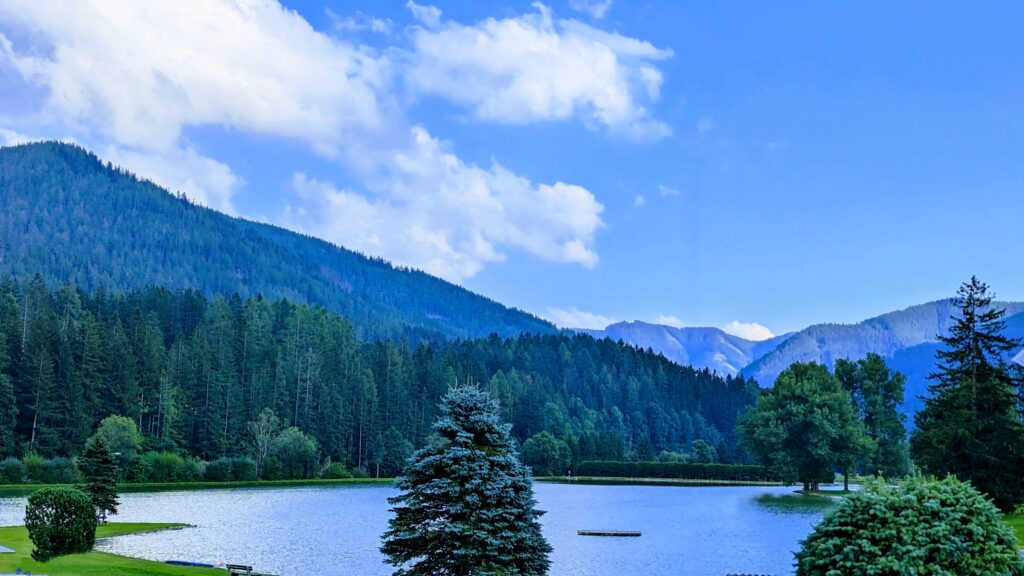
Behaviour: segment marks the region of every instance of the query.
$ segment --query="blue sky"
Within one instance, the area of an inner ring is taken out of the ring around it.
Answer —
[[[1024,300],[1024,34],[1024,4],[1003,2],[826,3],[558,1],[546,2],[284,2],[75,3],[3,0],[0,8],[0,144],[51,137],[75,140],[107,158],[220,210],[285,226],[433,272],[492,298],[571,325],[599,326],[609,321],[635,319],[728,327],[739,334],[762,337],[825,321],[848,322],[952,294],[960,282],[977,273],[1003,298]]]

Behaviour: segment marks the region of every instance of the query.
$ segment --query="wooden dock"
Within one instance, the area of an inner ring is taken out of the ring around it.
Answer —
[[[584,530],[578,530],[578,536],[590,536],[613,537],[641,537],[641,531],[606,531]]]

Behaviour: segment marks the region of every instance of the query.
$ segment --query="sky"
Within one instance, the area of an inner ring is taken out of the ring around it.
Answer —
[[[954,294],[958,284],[976,273],[1004,300],[1024,299],[1024,2],[709,2],[597,0],[414,2],[233,0],[121,1],[0,0],[0,145],[43,139],[73,140],[115,163],[215,209],[311,234],[353,249],[419,268],[567,327],[601,327],[614,321],[639,320],[683,326],[716,326],[759,340],[821,322],[851,322]]]

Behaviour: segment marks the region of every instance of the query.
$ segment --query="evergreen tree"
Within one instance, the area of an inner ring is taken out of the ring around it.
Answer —
[[[880,355],[872,353],[855,362],[842,359],[836,361],[834,371],[836,376],[850,394],[859,415],[864,424],[866,433],[875,443],[875,448],[862,460],[863,471],[869,474],[881,474],[888,479],[905,476],[909,471],[909,448],[906,435],[905,418],[898,410],[903,401],[906,378],[901,373],[890,370],[885,361]]]
[[[538,519],[542,512],[536,510],[528,469],[520,463],[510,436],[510,427],[499,422],[497,403],[476,386],[460,386],[450,390],[442,401],[440,417],[433,427],[436,437],[430,445],[418,451],[398,484],[403,494],[390,499],[395,514],[385,535],[382,549],[391,564],[397,567],[396,576],[448,576],[481,575],[531,576],[547,574],[551,548],[542,535]]]
[[[102,437],[95,437],[87,443],[85,452],[79,460],[78,464],[85,483],[82,489],[90,497],[98,517],[104,523],[108,514],[116,514],[119,503],[117,490],[118,468],[106,443]]]
[[[991,306],[992,298],[988,293],[988,286],[972,277],[971,281],[962,285],[954,302],[960,312],[948,336],[939,336],[946,348],[937,352],[938,370],[931,376],[935,383],[929,388],[933,395],[915,418],[916,429],[911,440],[911,448],[915,462],[928,473],[940,476],[952,474],[985,492],[1002,510],[1011,510],[1024,500],[1024,485],[1020,481],[1024,468],[1024,429],[1018,411],[1018,397],[1011,374],[1004,358],[1021,341],[1003,336],[1005,310]]]

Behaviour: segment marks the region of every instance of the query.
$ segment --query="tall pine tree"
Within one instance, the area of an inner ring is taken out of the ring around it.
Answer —
[[[499,422],[497,403],[475,385],[452,388],[442,401],[440,418],[434,425],[436,440],[415,454],[403,477],[397,482],[402,494],[389,500],[395,507],[389,530],[385,534],[382,549],[391,564],[397,567],[396,576],[448,576],[481,575],[533,576],[548,574],[550,548],[541,532],[528,468],[520,463],[510,435],[510,426]]]
[[[79,460],[79,467],[85,483],[82,488],[90,497],[97,512],[97,518],[104,522],[108,514],[116,514],[119,503],[117,490],[118,468],[106,443],[101,437],[95,437],[87,443],[85,453]]]
[[[1005,337],[1004,310],[992,307],[987,285],[972,277],[971,281],[962,285],[954,302],[960,313],[949,335],[939,337],[945,348],[937,353],[938,369],[931,377],[934,381],[930,389],[932,396],[915,418],[916,430],[911,440],[911,449],[916,463],[928,473],[939,475],[953,474],[962,480],[968,480],[978,489],[988,494],[1001,509],[1011,510],[1024,499],[1024,485],[1020,481],[1024,468],[1024,429],[1017,408],[1017,392],[1004,356],[1019,345],[1021,341]]]

